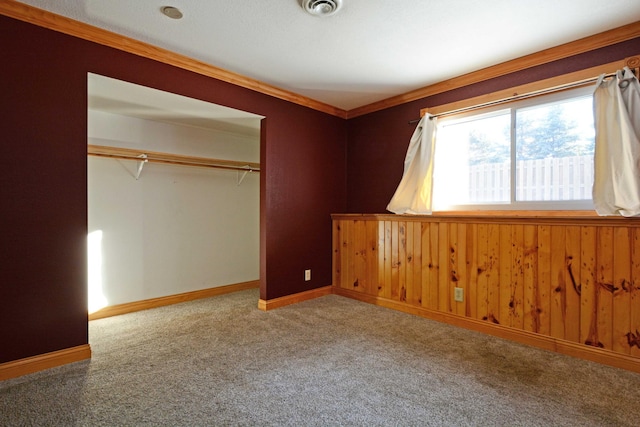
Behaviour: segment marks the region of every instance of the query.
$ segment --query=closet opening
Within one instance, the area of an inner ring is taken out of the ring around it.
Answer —
[[[140,307],[140,303],[180,295],[203,295],[223,287],[258,287],[260,268],[260,176],[260,128],[262,116],[90,73],[88,79],[88,271],[89,319],[105,317],[112,308]]]

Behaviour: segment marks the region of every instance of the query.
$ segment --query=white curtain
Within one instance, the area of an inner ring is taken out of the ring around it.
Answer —
[[[599,78],[594,94],[594,113],[596,136],[595,143],[593,201],[598,215],[612,215],[635,216],[640,215],[640,82],[626,66],[623,70],[619,70],[613,78],[604,80],[604,75]]]
[[[433,166],[433,160],[435,147],[436,125],[436,118],[426,114],[420,121],[410,141],[405,159],[403,176],[400,183],[387,208],[391,212],[398,214],[432,214]]]

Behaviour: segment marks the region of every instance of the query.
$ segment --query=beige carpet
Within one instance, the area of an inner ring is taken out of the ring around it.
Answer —
[[[637,426],[640,397],[640,375],[532,348],[333,295],[267,312],[257,310],[258,291],[252,290],[90,322],[90,340],[94,359],[11,380],[0,382],[0,426],[125,426],[314,425],[412,426]]]

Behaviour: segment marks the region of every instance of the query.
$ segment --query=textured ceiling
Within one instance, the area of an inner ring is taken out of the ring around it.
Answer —
[[[640,0],[343,0],[344,6],[336,15],[324,18],[311,16],[302,9],[299,0],[21,0],[21,2],[179,53],[210,64],[305,96],[345,110],[349,110],[486,67],[640,20]],[[167,5],[178,7],[185,14],[182,20],[173,20],[160,13],[160,8]]]
[[[182,126],[188,126],[221,131],[259,138],[260,130],[260,122],[263,117],[258,115],[182,96],[90,73],[88,77],[88,108],[94,110],[144,119],[169,123]]]

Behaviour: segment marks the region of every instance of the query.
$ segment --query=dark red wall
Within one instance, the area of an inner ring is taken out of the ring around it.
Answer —
[[[346,121],[329,115],[213,79],[8,18],[0,16],[0,94],[0,112],[2,119],[2,154],[0,162],[0,240],[0,363],[88,343],[86,270],[87,196],[86,174],[87,114],[87,71],[252,112],[265,116],[261,147],[261,298],[270,299],[331,284],[331,213],[346,211]],[[312,280],[305,283],[303,271],[311,268]]]
[[[81,142],[86,140],[86,85],[82,85],[83,73],[67,64],[74,61],[72,52],[55,52],[55,41],[37,39],[59,39],[41,31],[18,31],[25,26],[0,18],[0,55],[2,62],[0,69],[0,111],[2,135],[0,163],[0,242],[0,362],[87,343],[86,236],[86,149]]]
[[[407,124],[412,120],[419,119],[420,109],[465,99],[507,88],[623,59],[640,53],[640,37],[632,40],[571,57],[472,85],[352,119],[348,121],[347,175],[348,213],[385,213],[387,205],[401,179],[406,151],[416,124]]]

